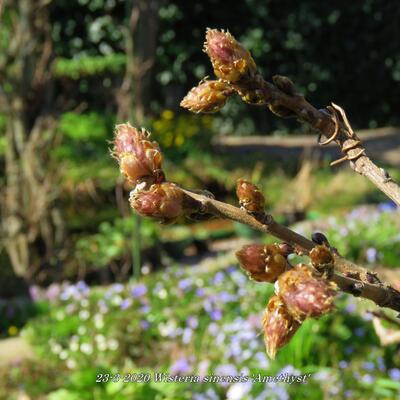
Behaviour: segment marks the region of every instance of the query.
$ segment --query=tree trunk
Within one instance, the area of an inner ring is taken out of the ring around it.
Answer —
[[[30,280],[40,267],[51,262],[54,257],[57,244],[62,242],[64,231],[61,215],[55,202],[58,193],[55,177],[55,170],[51,165],[51,150],[54,146],[56,125],[53,115],[53,80],[51,74],[52,52],[52,44],[50,32],[51,27],[48,14],[48,2],[33,2],[29,0],[20,0],[6,3],[3,13],[9,13],[11,23],[10,30],[10,41],[6,49],[2,49],[3,55],[0,59],[0,86],[9,88],[6,93],[1,91],[0,111],[7,115],[5,167],[6,185],[1,191],[2,204],[1,211],[1,237],[15,274]]]

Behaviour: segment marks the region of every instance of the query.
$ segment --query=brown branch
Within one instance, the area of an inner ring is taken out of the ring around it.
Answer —
[[[265,81],[259,74],[255,79],[235,85],[240,93],[257,90],[262,93],[263,101],[258,100],[256,105],[271,105],[276,109],[285,109],[289,111],[302,122],[306,122],[331,141],[332,138],[346,155],[340,161],[350,161],[350,165],[353,170],[369,179],[374,185],[391,199],[400,207],[400,186],[395,182],[392,179],[385,170],[379,167],[365,154],[365,150],[360,140],[352,130],[342,109],[334,104],[326,110],[318,110],[308,102],[303,96],[296,93],[292,94],[288,94],[283,91],[273,84]],[[337,118],[339,113],[341,121]]]
[[[283,241],[299,247],[307,255],[315,245],[312,241],[284,226],[276,222],[271,215],[264,214],[256,218],[256,217],[239,208],[219,201],[205,195],[182,189],[186,196],[186,200],[188,208],[192,209],[196,212],[220,218],[232,220],[249,226],[256,230],[270,234]],[[365,269],[349,261],[337,254],[334,254],[336,272],[331,279],[344,291],[358,297],[362,297],[370,300],[382,307],[386,307],[400,312],[400,292],[388,285],[380,282],[380,280]]]

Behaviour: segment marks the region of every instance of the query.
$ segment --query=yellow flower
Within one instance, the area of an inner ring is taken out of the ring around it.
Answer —
[[[162,113],[162,118],[164,119],[171,120],[174,116],[174,112],[171,110],[164,110]]]
[[[17,335],[18,332],[18,328],[17,327],[12,325],[12,327],[11,325],[8,329],[8,332],[9,336],[13,336]]]

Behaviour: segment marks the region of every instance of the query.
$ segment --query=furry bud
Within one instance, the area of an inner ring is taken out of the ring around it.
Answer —
[[[244,48],[229,32],[220,31],[215,29],[207,29],[206,36],[206,40],[204,46],[204,50],[210,58],[215,73],[218,78],[234,83],[244,78],[251,78],[255,76],[256,72],[256,65],[249,51]]]
[[[264,211],[265,200],[264,196],[258,187],[250,182],[240,178],[237,182],[236,191],[240,206],[249,212],[260,213]]]
[[[295,320],[288,311],[283,301],[277,296],[275,295],[270,298],[266,309],[264,315],[262,323],[263,325],[264,339],[268,356],[272,359],[274,359],[277,351],[288,343],[300,326],[300,323]]]
[[[309,255],[311,260],[311,262],[314,268],[321,273],[325,273],[329,276],[332,274],[334,266],[334,258],[330,249],[325,245],[317,245],[311,250]]]
[[[156,183],[161,182],[165,179],[161,167],[163,158],[157,142],[148,141],[150,134],[144,130],[140,131],[128,124],[121,124],[116,126],[114,144],[113,155],[117,158],[121,171],[131,183],[136,184],[141,180],[145,179],[150,183]]]
[[[152,185],[148,190],[131,191],[130,201],[131,207],[135,209],[137,213],[143,216],[151,217],[159,220],[164,223],[172,223],[180,216],[184,214],[184,208],[183,204],[184,200],[184,195],[180,188],[174,184],[169,182],[164,182],[164,183]]]
[[[317,318],[333,310],[334,304],[333,304],[337,289],[336,284],[314,276],[308,267],[303,264],[299,264],[292,269],[282,274],[279,278],[275,286],[277,295],[281,297],[291,315],[298,321],[302,321],[308,317]]]
[[[272,244],[268,245],[256,244],[242,246],[242,249],[236,252],[236,256],[241,266],[253,280],[260,282],[268,282],[272,283],[275,282],[279,275],[285,271],[287,264],[286,258],[282,255],[278,245]]]
[[[221,110],[226,103],[228,97],[232,95],[234,91],[227,82],[215,80],[207,81],[208,80],[202,82],[197,86],[191,89],[180,104],[183,107],[194,113],[213,113]]]

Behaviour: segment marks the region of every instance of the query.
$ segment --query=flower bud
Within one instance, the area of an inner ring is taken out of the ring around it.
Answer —
[[[199,113],[211,113],[219,111],[225,105],[227,100],[234,92],[227,82],[215,80],[203,81],[197,86],[192,88],[181,102],[180,105],[192,112]]]
[[[249,212],[260,213],[264,211],[265,200],[264,196],[258,187],[250,182],[243,179],[238,179],[236,187],[236,193],[239,200],[240,206]]]
[[[289,95],[295,95],[295,86],[294,84],[288,77],[280,75],[275,75],[271,78],[276,86],[285,93]]]
[[[150,134],[144,130],[140,131],[128,124],[121,124],[116,126],[113,155],[118,159],[121,171],[131,183],[136,184],[142,179],[146,179],[150,183],[156,183],[161,182],[165,179],[161,167],[163,158],[157,143],[148,140]]]
[[[264,339],[268,356],[272,359],[274,359],[277,351],[288,343],[300,326],[300,323],[295,320],[288,311],[283,301],[277,296],[275,295],[270,298],[266,309],[264,313],[263,322]]]
[[[280,252],[284,257],[288,257],[289,255],[294,253],[295,251],[294,247],[291,244],[284,242],[280,243],[279,242],[278,246],[280,250]]]
[[[292,118],[296,117],[296,113],[282,105],[281,105],[279,101],[271,101],[268,105],[268,107],[272,113],[282,118]]]
[[[169,182],[165,182],[160,184],[154,184],[147,190],[131,191],[130,201],[131,207],[135,209],[137,213],[141,215],[158,219],[165,223],[172,223],[180,216],[184,214],[184,206],[183,208],[184,195],[180,188],[174,184]]]
[[[286,258],[282,255],[278,245],[272,244],[268,245],[256,244],[242,246],[242,249],[236,252],[236,256],[241,266],[247,273],[250,277],[252,279],[259,282],[263,282],[263,281],[272,283],[275,282],[279,275],[285,271],[287,264]]]
[[[232,82],[237,82],[244,78],[251,78],[255,76],[256,72],[256,65],[249,51],[244,48],[229,32],[220,31],[215,29],[207,29],[206,36],[206,40],[204,46],[204,50],[210,58],[215,73],[218,78]]]
[[[308,317],[317,318],[326,313],[331,312],[334,306],[333,303],[337,289],[336,284],[314,276],[308,267],[303,264],[299,264],[292,269],[282,274],[279,278],[276,284],[276,294],[281,297],[290,313],[296,320],[301,322]]]
[[[321,273],[326,273],[328,276],[332,274],[334,266],[334,259],[331,250],[325,245],[317,245],[311,250],[309,254],[312,264],[315,269]]]

